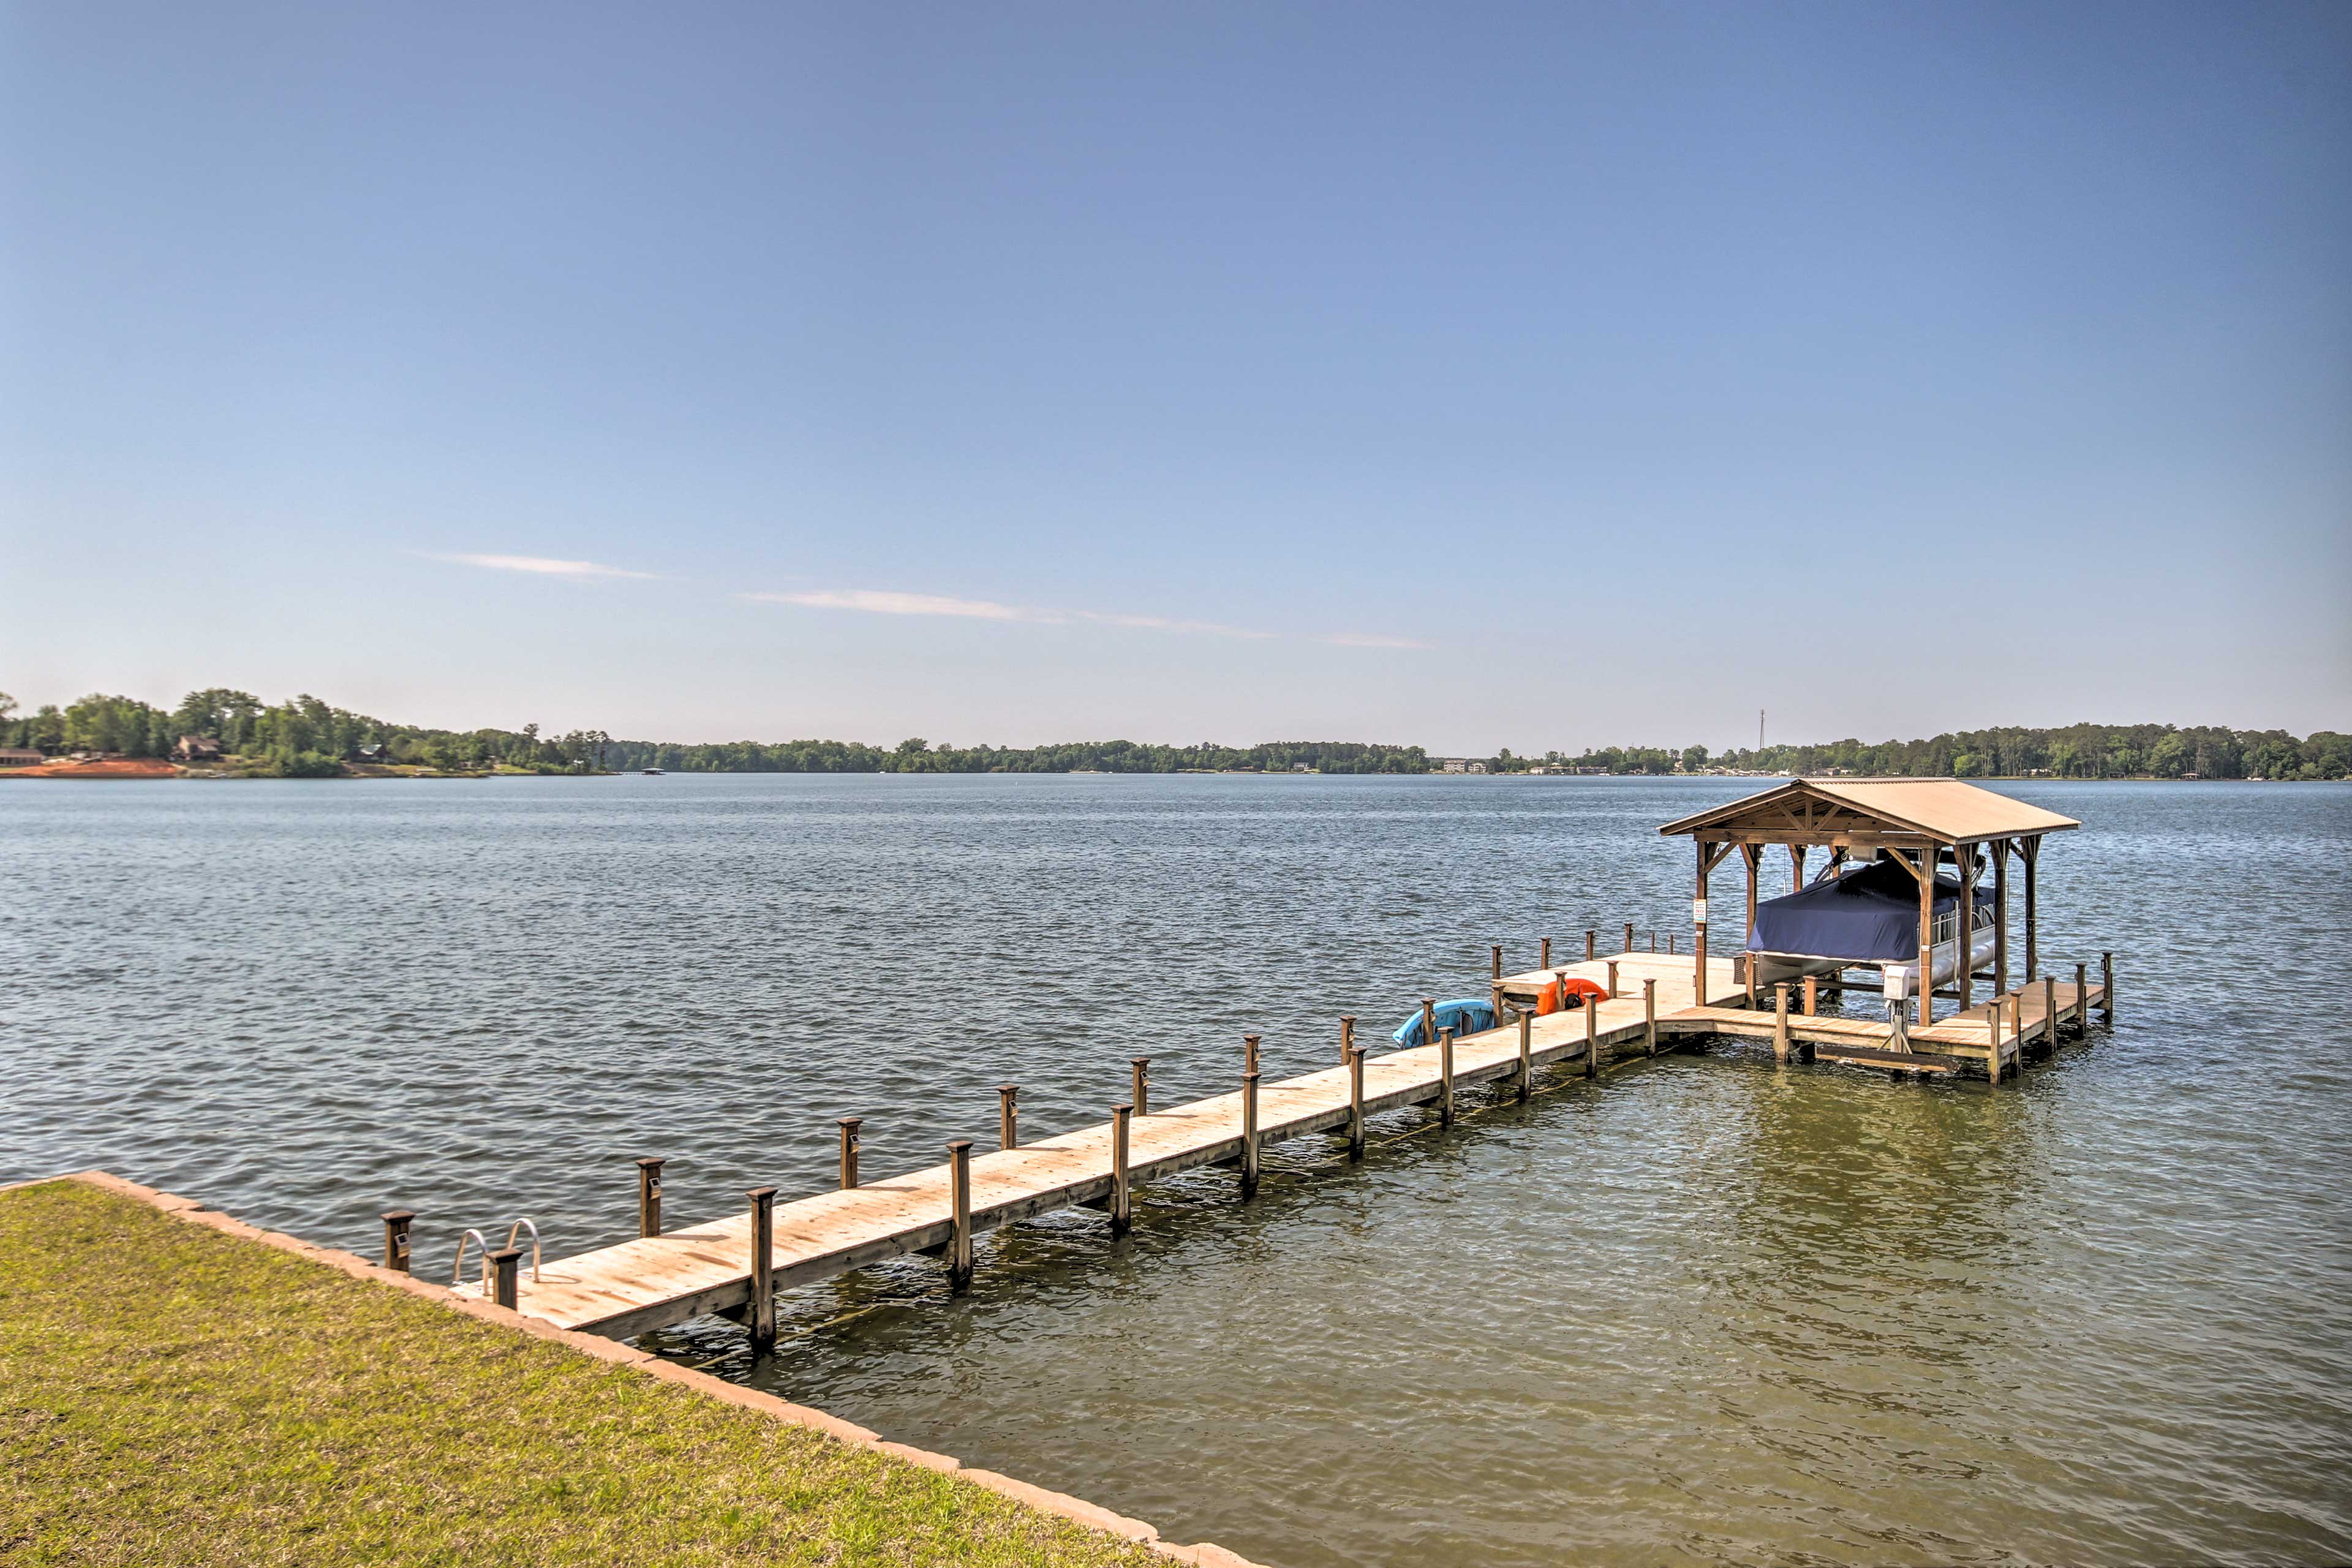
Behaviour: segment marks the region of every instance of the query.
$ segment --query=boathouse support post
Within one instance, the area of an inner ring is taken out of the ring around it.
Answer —
[[[862,1117],[848,1116],[837,1119],[839,1132],[839,1190],[853,1190],[859,1185],[858,1161]]]
[[[745,1319],[754,1348],[763,1350],[772,1345],[777,1334],[772,1267],[773,1204],[777,1189],[768,1185],[748,1191],[751,1218],[750,1300]]]
[[[969,1288],[974,1272],[974,1249],[971,1222],[970,1162],[971,1144],[970,1140],[955,1140],[947,1144],[950,1159],[950,1235],[948,1251],[949,1281],[951,1293],[960,1293]]]
[[[383,1226],[383,1267],[386,1270],[406,1274],[411,1272],[411,1247],[410,1228],[415,1216],[414,1211],[399,1209],[383,1213],[381,1216]]]
[[[2078,962],[2074,966],[2075,1006],[2074,1010],[2078,1037],[2087,1039],[2090,1028],[2090,1016],[2087,984],[2087,964]]]
[[[1148,1115],[1149,1073],[1150,1057],[1131,1058],[1131,1102],[1135,1114],[1140,1116]]]
[[[1597,1001],[1588,993],[1582,998],[1585,1032],[1585,1075],[1588,1079],[1597,1078],[1598,1067]]]
[[[1129,1122],[1135,1109],[1130,1103],[1112,1107],[1112,1188],[1109,1215],[1112,1235],[1116,1237],[1126,1234],[1131,1226],[1131,1198],[1129,1174]]]
[[[2008,838],[1995,840],[1993,847],[1995,919],[1994,983],[1997,993],[2005,994],[2010,990],[2008,945],[2008,857],[2011,846]]]
[[[640,1238],[658,1237],[662,1231],[662,1174],[665,1160],[659,1156],[637,1159],[637,1202]]]
[[[2114,968],[2112,952],[2103,952],[2102,958],[2103,980],[2102,1010],[2105,1026],[2109,1032],[2113,1031],[2115,1016]]]
[[[521,1255],[520,1248],[508,1247],[489,1253],[487,1259],[492,1279],[492,1297],[497,1305],[513,1310],[519,1309],[519,1265]]]
[[[1518,1028],[1518,1068],[1517,1079],[1517,1098],[1522,1104],[1529,1099],[1531,1091],[1532,1057],[1531,1039],[1532,1014],[1523,1010],[1517,1015]]]
[[[997,1091],[1000,1097],[1000,1149],[1009,1151],[1018,1147],[1017,1120],[1017,1085],[1000,1085]]]
[[[1919,947],[1917,983],[1917,1025],[1924,1028],[1933,1024],[1932,951],[1933,947],[1933,903],[1937,875],[1937,849],[1932,845],[1920,849],[1918,938]]]
[[[2020,840],[2020,853],[2023,867],[2024,978],[2030,981],[2035,976],[2037,965],[2037,886],[2038,855],[2042,841],[2041,835],[2029,835]]]
[[[1745,925],[1739,940],[1743,944],[1753,937],[1759,896],[1759,871],[1762,846],[1742,842],[1739,847],[1747,870]],[[1754,1005],[1752,984],[1750,989],[1750,1006]]]
[[[1785,981],[1774,984],[1775,1018],[1772,1043],[1776,1065],[1788,1066],[1790,1050],[1789,1011],[1789,984]]]
[[[1441,1127],[1450,1127],[1454,1120],[1454,1031],[1450,1027],[1439,1031],[1439,1073],[1440,1082],[1439,1112]]]
[[[1792,892],[1801,891],[1805,885],[1804,868],[1807,857],[1807,846],[1798,843],[1790,843],[1787,847],[1792,864]]]
[[[1707,940],[1707,904],[1710,843],[1703,838],[1694,838],[1697,868],[1693,909],[1695,931],[1694,957],[1694,1005],[1706,1005],[1708,1001],[1706,965]]]
[[[1958,1009],[1964,1014],[1971,1005],[1973,984],[1973,931],[1974,887],[1978,868],[1976,845],[1955,845],[1956,871],[1959,884],[1959,896],[1956,915],[1956,980]]]
[[[1364,1156],[1366,1142],[1364,1100],[1364,1049],[1350,1046],[1348,1060],[1350,1101],[1348,1127],[1349,1156],[1351,1161],[1360,1161]]]
[[[1643,980],[1645,1038],[1645,1049],[1647,1057],[1654,1058],[1657,1054],[1658,1040],[1655,990],[1657,983],[1654,977]]]
[[[1242,1161],[1241,1189],[1244,1199],[1255,1196],[1259,1183],[1260,1163],[1258,1131],[1258,1098],[1259,1074],[1253,1070],[1244,1074],[1242,1096]]]

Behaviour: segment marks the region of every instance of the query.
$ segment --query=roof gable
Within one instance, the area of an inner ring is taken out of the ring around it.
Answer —
[[[2079,822],[1962,781],[1947,779],[1798,779],[1785,785],[1661,826],[1664,835],[1697,835],[1708,830],[1786,834],[1795,842],[1844,836],[1896,835],[1927,837],[1945,843],[1962,843],[2019,836],[2033,836],[2079,827]]]

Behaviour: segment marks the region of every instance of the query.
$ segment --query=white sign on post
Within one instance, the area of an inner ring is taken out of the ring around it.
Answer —
[[[1694,923],[1704,924],[1707,922],[1707,900],[1702,898],[1694,900],[1693,907],[1694,912]]]

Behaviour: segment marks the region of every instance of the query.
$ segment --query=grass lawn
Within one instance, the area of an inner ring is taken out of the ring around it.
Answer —
[[[273,1248],[172,1218],[139,1202],[71,1182],[0,1192],[0,1561],[12,1564],[303,1563],[601,1564],[854,1563],[1166,1565],[1165,1559],[948,1476],[695,1393]]]

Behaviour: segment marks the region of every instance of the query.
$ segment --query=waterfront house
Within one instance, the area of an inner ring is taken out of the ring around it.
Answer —
[[[37,749],[17,747],[0,748],[0,767],[16,767],[38,765],[47,760],[44,754]]]
[[[200,736],[182,735],[178,740],[173,752],[177,760],[189,763],[217,760],[223,753],[223,748],[217,741]]]

